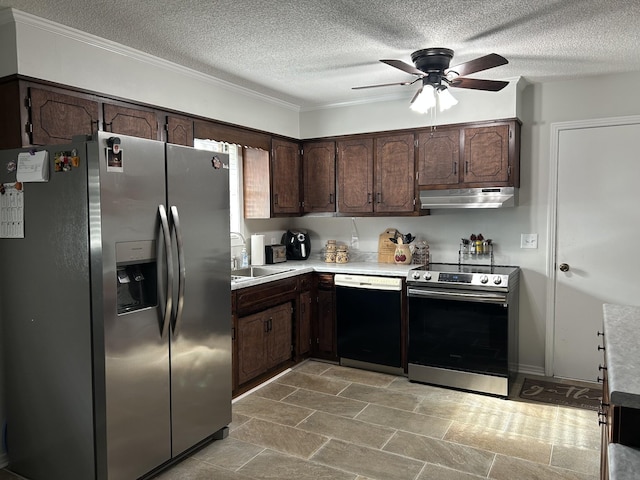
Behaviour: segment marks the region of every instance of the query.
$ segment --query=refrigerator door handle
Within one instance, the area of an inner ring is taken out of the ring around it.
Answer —
[[[178,281],[178,296],[176,309],[175,322],[173,330],[174,335],[178,335],[179,330],[182,322],[182,316],[183,312],[186,274],[186,264],[184,256],[184,250],[182,232],[180,225],[178,210],[176,206],[171,206],[170,209],[172,220],[172,226],[175,230],[177,251],[178,251],[178,268],[179,272]]]
[[[171,238],[167,214],[164,205],[159,205],[158,210],[165,247],[165,256],[167,272],[167,278],[166,276],[167,286],[165,308],[163,319],[161,334],[161,338],[165,338],[167,333],[171,318],[172,311],[173,289],[173,263],[171,245]]]

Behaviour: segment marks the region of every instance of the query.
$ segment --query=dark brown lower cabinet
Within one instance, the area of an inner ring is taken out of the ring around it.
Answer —
[[[337,361],[337,347],[335,311],[335,291],[333,274],[318,274],[316,277],[316,290],[317,296],[316,311],[313,319],[312,332],[312,348],[311,355],[314,357],[327,360]]]
[[[286,361],[292,358],[292,314],[293,310],[291,302],[286,303],[248,316],[238,318],[236,336],[238,355],[238,384],[241,385],[247,382]]]
[[[311,338],[312,334],[311,330],[312,314],[312,295],[311,291],[303,291],[299,297],[299,316],[297,338],[297,359],[299,360],[308,357],[311,352]]]

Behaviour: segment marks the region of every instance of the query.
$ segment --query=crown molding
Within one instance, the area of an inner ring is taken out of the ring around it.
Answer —
[[[61,25],[40,17],[11,8],[0,10],[0,24],[13,22],[44,30],[53,34],[64,37],[132,59],[136,61],[192,78],[211,85],[287,109],[296,112],[300,112],[300,106],[271,96],[262,94],[253,90],[233,84],[215,77],[135,49],[73,28]]]

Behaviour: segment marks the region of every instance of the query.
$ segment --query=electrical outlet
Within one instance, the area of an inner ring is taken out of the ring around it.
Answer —
[[[528,234],[521,234],[521,248],[537,249],[538,245],[538,234],[532,233]]]

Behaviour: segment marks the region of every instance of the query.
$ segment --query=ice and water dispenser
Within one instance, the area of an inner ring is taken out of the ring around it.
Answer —
[[[154,240],[144,241],[122,242],[116,243],[117,289],[117,313],[122,314],[142,309],[156,306],[158,301],[157,294],[157,260],[156,245]]]

